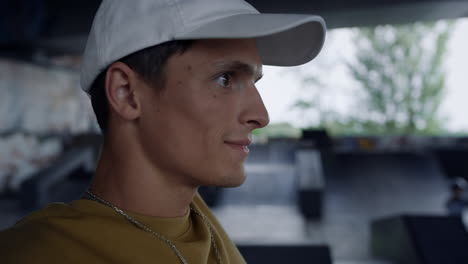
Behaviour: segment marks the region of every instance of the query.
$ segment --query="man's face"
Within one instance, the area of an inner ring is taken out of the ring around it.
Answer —
[[[139,120],[141,144],[151,164],[176,181],[194,185],[239,186],[245,179],[243,162],[247,155],[251,130],[266,126],[269,121],[268,114],[254,83],[262,76],[262,63],[254,40],[198,40],[186,52],[172,56],[168,61],[165,68],[165,86],[160,93],[149,87],[145,88],[141,116]]]

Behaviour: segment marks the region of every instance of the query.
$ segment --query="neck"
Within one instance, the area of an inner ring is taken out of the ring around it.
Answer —
[[[123,210],[149,216],[162,217],[177,217],[185,215],[197,191],[197,186],[193,186],[177,181],[177,177],[171,176],[152,166],[149,166],[145,159],[135,154],[140,152],[129,149],[128,145],[120,144],[117,146],[125,146],[125,149],[117,149],[105,144],[94,176],[90,186],[90,189],[93,193]],[[132,152],[132,156],[127,154]]]

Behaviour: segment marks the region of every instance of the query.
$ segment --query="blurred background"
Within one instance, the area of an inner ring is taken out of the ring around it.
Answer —
[[[468,176],[468,86],[468,0],[441,1],[421,0],[396,1],[384,0],[283,1],[251,0],[249,2],[263,12],[320,14],[326,20],[329,30],[324,50],[315,61],[299,67],[281,68],[264,66],[264,77],[257,85],[270,113],[271,124],[265,128],[254,131],[254,143],[246,163],[247,181],[240,188],[226,189],[203,187],[199,190],[250,263],[325,263],[468,264],[467,204],[466,183]],[[80,197],[92,176],[101,141],[101,136],[89,100],[78,84],[81,56],[94,14],[100,2],[96,0],[70,1],[48,0],[0,0],[0,230],[11,226],[21,217],[51,202],[66,202]]]

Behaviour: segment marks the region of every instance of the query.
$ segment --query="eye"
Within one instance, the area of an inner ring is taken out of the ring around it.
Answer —
[[[232,78],[232,74],[230,73],[224,73],[216,78],[216,81],[218,84],[219,85],[226,88],[230,87]]]

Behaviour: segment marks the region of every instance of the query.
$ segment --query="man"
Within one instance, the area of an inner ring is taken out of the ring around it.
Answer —
[[[242,0],[108,0],[104,0],[95,17],[83,59],[81,82],[83,89],[89,92],[95,112],[104,135],[104,142],[95,175],[83,198],[68,204],[54,204],[27,217],[0,236],[0,255],[9,263],[209,263],[244,263],[243,258],[218,222],[197,193],[197,188],[202,185],[229,187],[239,186],[245,179],[243,162],[249,152],[250,136],[252,130],[266,126],[269,121],[267,112],[254,83],[262,77],[262,64],[281,65],[298,65],[311,60],[317,55],[324,41],[325,30],[322,18],[306,15],[261,15],[252,7]]]
[[[449,215],[453,216],[462,217],[465,210],[468,206],[468,201],[465,196],[465,192],[467,185],[467,183],[465,179],[461,177],[457,177],[452,182],[450,187],[451,191],[451,195],[447,201],[446,203],[446,207]]]

